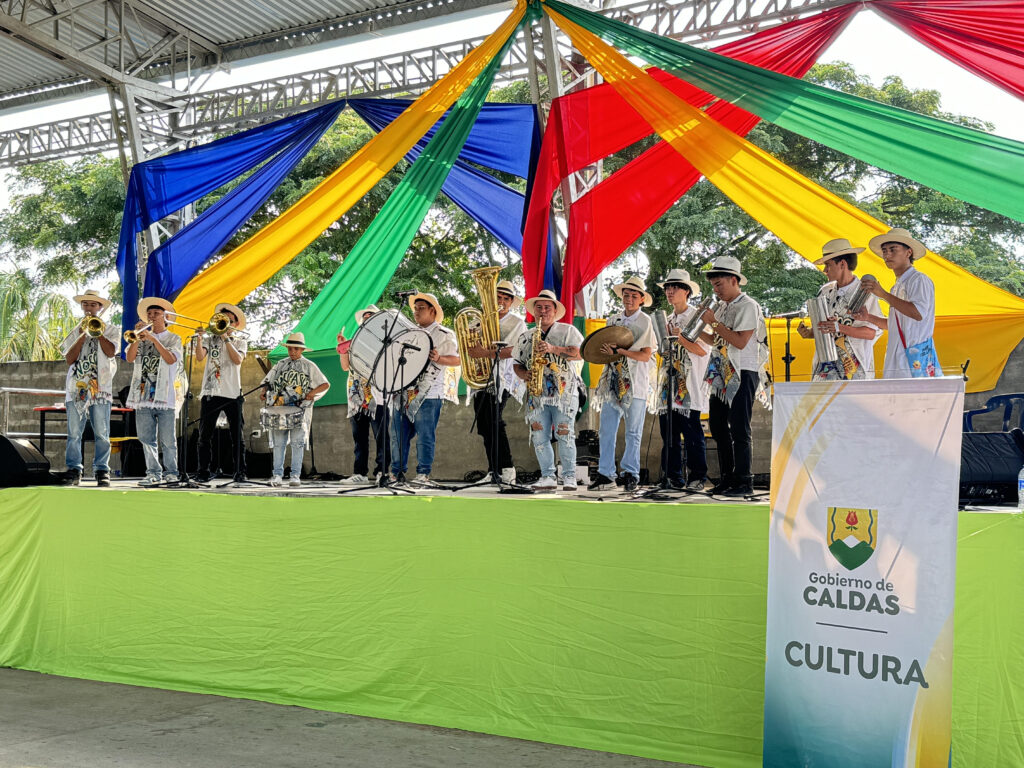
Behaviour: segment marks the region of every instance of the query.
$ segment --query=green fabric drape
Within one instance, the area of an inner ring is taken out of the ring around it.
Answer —
[[[896,173],[967,202],[1024,222],[1024,144],[816,85],[666,38],[557,0],[548,0],[544,3],[591,32],[651,64],[667,69],[681,78],[768,121],[875,166]]]
[[[458,157],[485,101],[505,53],[515,38],[513,33],[502,48],[454,105],[449,115],[406,174],[357,243],[299,321],[296,330],[304,333],[307,345],[313,350],[334,349],[337,332],[344,326],[349,338],[354,331],[356,311],[377,301],[405,254]],[[284,354],[280,346],[274,354]]]

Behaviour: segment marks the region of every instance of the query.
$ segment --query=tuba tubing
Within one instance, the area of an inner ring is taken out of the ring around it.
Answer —
[[[453,325],[457,337],[463,379],[470,388],[479,389],[486,387],[490,380],[494,361],[490,358],[474,358],[469,355],[469,348],[476,346],[492,349],[494,343],[500,341],[499,313],[496,288],[501,267],[484,267],[472,271],[471,275],[481,300],[481,309],[470,307],[460,310],[454,318]]]

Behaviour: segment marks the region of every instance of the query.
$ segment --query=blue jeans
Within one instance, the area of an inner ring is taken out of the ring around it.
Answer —
[[[93,470],[109,471],[110,443],[109,437],[111,408],[111,402],[94,403],[87,408],[84,414],[80,415],[73,402],[66,402],[67,424],[66,465],[68,469],[83,470],[83,460],[82,441],[86,426],[91,422],[94,435],[94,451]]]
[[[424,400],[417,412],[414,420],[410,420],[404,410],[393,411],[391,417],[391,472],[395,475],[406,472],[412,438],[415,434],[417,445],[417,474],[429,475],[432,469],[435,447],[435,434],[443,402],[441,398],[430,398]]]
[[[274,429],[270,431],[273,455],[273,475],[279,478],[283,477],[284,458],[286,447],[291,444],[290,478],[295,480],[300,479],[305,445],[305,425],[289,429]]]
[[[623,473],[639,478],[641,441],[646,411],[646,401],[639,398],[633,398],[625,414],[625,448],[620,464]],[[600,426],[599,430],[600,445],[599,472],[606,477],[614,479],[616,475],[615,450],[618,427],[624,413],[609,403],[605,403],[600,413]]]
[[[143,447],[147,476],[160,479],[163,473],[160,460],[160,450],[162,449],[164,467],[168,476],[177,476],[177,456],[175,430],[175,410],[171,408],[135,408],[135,414],[137,434]]]
[[[528,415],[532,441],[540,468],[542,477],[555,478],[555,459],[551,444],[552,428],[559,447],[559,457],[561,461],[563,482],[575,478],[576,452],[574,429],[574,417],[567,416],[555,405],[544,405],[530,411]]]

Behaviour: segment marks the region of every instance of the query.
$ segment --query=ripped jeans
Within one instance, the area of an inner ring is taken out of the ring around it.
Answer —
[[[575,479],[576,449],[574,430],[574,414],[565,415],[556,405],[543,405],[528,411],[527,421],[531,431],[531,438],[540,468],[542,477],[555,478],[555,462],[551,439],[553,427],[559,447],[559,456],[561,460],[563,479]]]

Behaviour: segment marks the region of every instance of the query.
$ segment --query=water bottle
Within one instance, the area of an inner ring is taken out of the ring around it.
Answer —
[[[1023,466],[1018,475],[1018,496],[1017,513],[1024,512],[1024,466]]]

